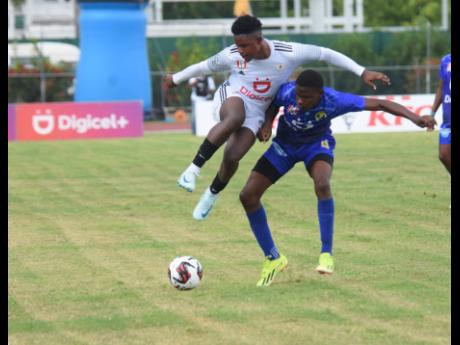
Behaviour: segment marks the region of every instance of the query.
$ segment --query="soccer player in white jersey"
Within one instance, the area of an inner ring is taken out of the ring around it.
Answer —
[[[231,71],[230,77],[217,90],[214,97],[214,110],[216,119],[221,120],[209,132],[192,162],[180,176],[178,181],[178,185],[190,192],[194,192],[196,179],[205,162],[210,159],[219,147],[227,141],[222,162],[218,172],[211,185],[205,191],[193,212],[193,217],[198,220],[206,219],[216,201],[219,192],[223,190],[238,168],[238,163],[253,145],[260,129],[265,120],[265,112],[273,100],[279,88],[298,67],[309,62],[323,61],[350,71],[362,78],[365,83],[376,89],[374,81],[378,80],[386,84],[391,82],[385,74],[367,70],[346,56],[330,49],[312,45],[268,40],[262,37],[262,23],[255,17],[246,15],[237,18],[231,27],[235,44],[226,48],[211,58],[190,66],[179,72],[165,77],[166,86],[171,88],[193,77],[224,71]]]

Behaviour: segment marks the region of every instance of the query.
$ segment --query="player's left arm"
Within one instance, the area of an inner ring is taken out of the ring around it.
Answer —
[[[443,81],[444,80],[440,79],[438,86],[436,90],[435,97],[433,103],[431,112],[432,114],[433,117],[437,111],[439,107],[442,103],[442,95]]]
[[[334,50],[327,48],[313,45],[303,44],[298,44],[297,47],[298,51],[298,55],[302,57],[304,61],[302,62],[318,61],[322,61],[344,69],[348,70],[361,77],[364,82],[376,91],[377,87],[374,82],[377,80],[389,86],[391,82],[389,77],[383,73],[369,70],[355,62],[355,61],[343,54]]]
[[[269,107],[266,111],[265,116],[265,120],[263,124],[257,134],[257,137],[260,142],[267,142],[270,138],[272,134],[273,122],[275,118],[279,111],[280,106],[272,102]]]
[[[401,116],[408,119],[418,126],[424,128],[433,129],[436,124],[436,120],[431,116],[427,115],[419,116],[400,104],[388,100],[369,98],[365,98],[364,110],[368,110],[372,111],[377,110],[384,111],[393,115],[397,116]]]

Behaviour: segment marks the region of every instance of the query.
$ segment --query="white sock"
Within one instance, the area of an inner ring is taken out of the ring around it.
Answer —
[[[191,163],[187,169],[188,172],[191,172],[198,176],[200,173],[201,168],[197,166],[193,163]]]

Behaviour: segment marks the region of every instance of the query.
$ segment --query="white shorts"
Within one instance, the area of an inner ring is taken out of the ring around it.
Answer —
[[[238,97],[243,100],[246,115],[245,120],[242,126],[249,129],[256,135],[261,127],[265,120],[265,113],[256,102],[248,100],[245,96],[241,95],[238,91],[234,91],[230,86],[229,82],[225,81],[217,90],[214,95],[213,104],[213,113],[214,119],[218,122],[220,122],[220,109],[223,103],[227,98],[232,97]]]

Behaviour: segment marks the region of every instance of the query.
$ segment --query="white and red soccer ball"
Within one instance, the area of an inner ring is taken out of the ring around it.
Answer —
[[[202,266],[199,261],[195,258],[191,256],[180,256],[173,259],[169,266],[168,271],[168,275],[171,285],[177,289],[182,290],[190,290],[196,288],[200,283],[203,275],[203,271]]]

